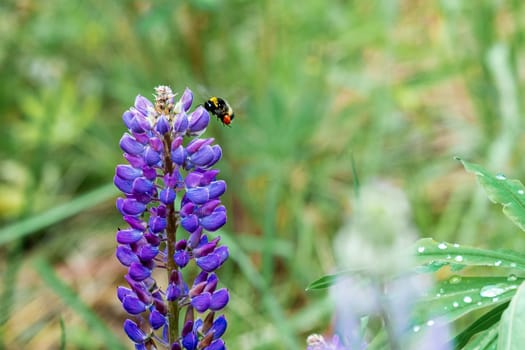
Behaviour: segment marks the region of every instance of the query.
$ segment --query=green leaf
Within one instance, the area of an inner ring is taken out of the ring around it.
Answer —
[[[509,306],[502,316],[499,329],[498,349],[504,350],[523,349],[525,342],[525,284],[522,284],[513,298]]]
[[[495,306],[509,301],[515,293],[521,283],[525,279],[512,276],[506,277],[469,277],[453,276],[446,281],[439,282],[436,286],[434,293],[423,298],[417,304],[413,314],[414,329],[420,329],[427,326],[431,326],[435,323],[443,319],[447,321],[452,321],[466,314],[475,310],[490,306]]]
[[[463,348],[455,347],[455,349],[470,350],[497,350],[498,332],[498,325],[497,323],[488,329],[480,333],[470,342]]]
[[[326,275],[310,283],[305,290],[307,291],[314,290],[319,290],[328,288],[336,283],[344,276],[348,276],[357,275],[364,279],[368,279],[367,275],[365,270],[360,269],[358,270],[350,270],[342,271],[332,275]]]
[[[525,188],[519,180],[513,179],[508,179],[503,175],[499,174],[494,176],[479,165],[467,162],[459,158],[455,158],[462,163],[467,171],[476,175],[479,182],[485,190],[489,199],[495,203],[501,204],[503,207],[503,213],[522,230],[525,231]]]
[[[326,275],[312,282],[307,286],[306,291],[315,290],[319,290],[328,288],[334,284],[335,284],[339,276],[335,275]]]
[[[488,250],[444,242],[437,242],[430,238],[425,238],[418,241],[415,246],[416,256],[416,260],[418,264],[426,266],[429,270],[436,270],[445,265],[451,265],[456,268],[458,265],[465,266],[489,266],[503,268],[511,268],[525,271],[525,255],[516,252],[496,250]]]
[[[492,327],[496,327],[497,324],[501,317],[501,315],[508,306],[509,302],[499,305],[483,315],[469,326],[453,339],[452,343],[453,343],[456,349],[462,349],[469,341],[472,337],[478,334],[478,337],[481,337],[481,333]]]

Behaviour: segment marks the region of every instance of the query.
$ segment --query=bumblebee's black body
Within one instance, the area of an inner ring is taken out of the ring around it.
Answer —
[[[212,97],[204,103],[204,108],[209,112],[213,114],[225,125],[229,125],[234,118],[234,113],[232,109],[228,103],[224,99],[217,97]]]

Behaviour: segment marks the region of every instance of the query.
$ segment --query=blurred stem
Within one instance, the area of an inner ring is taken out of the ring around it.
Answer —
[[[387,335],[387,340],[390,350],[399,350],[401,349],[397,340],[397,335],[394,328],[393,329],[393,324],[391,320],[384,301],[380,298],[378,303],[380,310],[380,314],[384,322],[384,327],[386,331]],[[385,290],[384,283],[381,283],[381,290]]]
[[[388,348],[391,350],[400,350],[399,344],[398,344],[397,340],[396,335],[392,326],[392,322],[390,320],[389,316],[383,306],[381,306],[381,315],[384,321],[385,328],[387,333],[387,337],[389,346]]]
[[[6,267],[6,271],[2,280],[3,288],[0,301],[0,349],[4,349],[6,345],[4,342],[7,329],[7,321],[9,320],[14,303],[14,296],[18,272],[23,259],[23,254],[21,241],[19,240],[9,247],[6,259],[7,266]]]
[[[265,212],[263,225],[264,231],[264,248],[262,254],[262,274],[266,282],[270,284],[273,275],[274,265],[274,260],[273,262],[274,254],[275,236],[278,205],[278,199],[280,191],[281,182],[277,178],[272,181],[270,188],[267,192]]]
[[[177,272],[178,268],[173,258],[175,253],[177,222],[177,218],[178,212],[174,209],[174,203],[167,205],[167,226],[166,230],[167,234],[167,273],[168,283],[172,282],[171,279],[172,274]],[[170,347],[176,342],[178,342],[179,334],[178,323],[180,310],[178,306],[177,300],[172,301],[168,301],[169,340]],[[174,170],[170,155],[171,138],[168,134],[164,140],[165,159],[164,163],[165,165],[164,174],[173,174]]]
[[[66,333],[65,324],[63,316],[61,316],[60,319],[60,328],[61,332],[60,341],[60,350],[65,350],[66,348]]]

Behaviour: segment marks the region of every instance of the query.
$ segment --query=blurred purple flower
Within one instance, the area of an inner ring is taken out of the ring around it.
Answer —
[[[361,325],[364,316],[376,315],[383,318],[384,328],[387,335],[388,348],[414,350],[419,349],[450,350],[448,327],[442,326],[440,320],[428,320],[425,325],[413,325],[411,317],[416,301],[424,296],[431,286],[429,276],[415,274],[412,269],[414,265],[411,254],[408,249],[418,235],[411,221],[409,202],[402,190],[386,182],[375,182],[361,187],[360,196],[353,204],[353,216],[343,225],[338,234],[334,245],[340,269],[360,271],[358,274],[342,276],[331,288],[331,295],[336,305],[335,332],[338,336],[337,340],[326,341],[323,337],[313,336],[309,340],[308,350],[342,349],[361,350],[367,347]]]

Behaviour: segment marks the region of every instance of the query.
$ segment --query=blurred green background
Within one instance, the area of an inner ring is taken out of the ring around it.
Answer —
[[[224,149],[220,175],[229,185],[224,200],[229,212],[229,223],[220,233],[231,249],[231,260],[218,272],[222,283],[232,291],[227,314],[229,326],[225,339],[230,349],[304,349],[307,334],[329,331],[333,308],[325,293],[304,292],[309,282],[334,270],[332,237],[352,210],[355,183],[379,179],[394,183],[407,193],[413,209],[413,220],[421,236],[497,248],[525,249],[521,233],[488,201],[471,175],[466,174],[452,156],[461,156],[514,178],[525,178],[523,115],[525,12],[523,1],[454,0],[432,1],[284,1],[261,0],[125,1],[5,0],[0,3],[0,282],[0,349],[56,349],[65,338],[66,349],[132,348],[121,327],[126,316],[114,294],[124,272],[114,257],[116,227],[125,225],[113,205],[117,193],[111,184],[115,165],[124,161],[117,142],[124,131],[121,116],[139,94],[151,98],[154,85],[167,84],[180,93],[187,85],[194,91],[196,104],[213,94],[226,98],[237,112],[231,129],[213,121],[205,136],[215,137]]]

